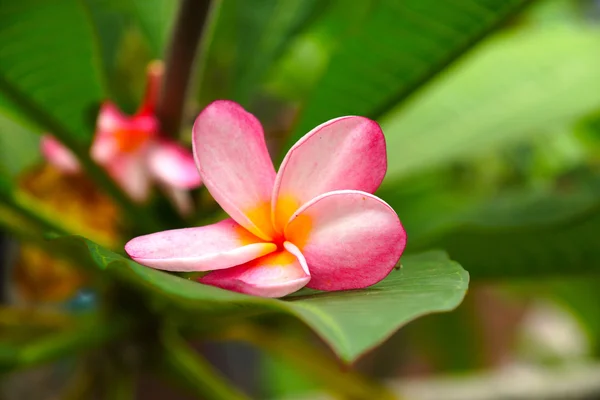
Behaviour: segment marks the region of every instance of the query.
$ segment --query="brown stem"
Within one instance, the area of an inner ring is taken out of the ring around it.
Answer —
[[[186,95],[194,62],[206,21],[211,1],[207,0],[182,0],[178,14],[167,57],[165,75],[157,110],[157,114],[161,124],[161,130],[166,136],[176,137],[179,133]]]

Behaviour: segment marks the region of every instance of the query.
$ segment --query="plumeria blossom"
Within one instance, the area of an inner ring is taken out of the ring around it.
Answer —
[[[194,163],[192,153],[174,141],[159,135],[159,122],[155,114],[155,109],[163,73],[162,62],[152,62],[148,69],[146,94],[141,106],[135,115],[129,116],[122,113],[114,103],[107,101],[102,104],[97,121],[96,131],[91,150],[91,158],[105,168],[109,174],[134,201],[143,202],[149,197],[151,184],[154,181],[163,186],[169,195],[183,207],[188,207],[181,195],[187,189],[198,187],[201,183],[200,177]],[[42,140],[42,152],[50,163],[67,173],[77,173],[81,168],[73,154],[51,136],[45,136]]]
[[[395,211],[383,201],[371,194],[379,187],[387,167],[384,135],[377,123],[366,118],[351,116],[334,119],[316,127],[301,139],[289,150],[277,174],[268,153],[262,126],[256,118],[233,101],[215,101],[197,116],[193,130],[193,151],[202,181],[230,218],[208,226],[165,231],[134,238],[124,248],[134,260],[149,267],[171,271],[212,271],[198,279],[202,283],[253,295],[268,297],[282,297],[306,286],[315,289],[329,291],[363,288],[374,284],[386,277],[398,261],[406,245],[406,234]]]

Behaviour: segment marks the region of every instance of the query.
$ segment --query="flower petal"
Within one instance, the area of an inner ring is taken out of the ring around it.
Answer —
[[[73,153],[66,147],[51,135],[43,135],[41,139],[41,151],[45,159],[60,170],[66,173],[70,173],[70,174],[79,172],[81,169],[79,162]]]
[[[281,297],[294,292],[305,286],[311,278],[306,273],[302,264],[304,260],[289,252],[282,250],[235,267],[211,272],[198,280],[202,283],[242,293],[264,297]]]
[[[147,200],[150,194],[151,178],[145,162],[145,153],[126,154],[126,153],[118,156],[105,165],[108,173],[131,198],[137,202],[143,202]]]
[[[331,191],[346,189],[357,190],[373,193],[379,186],[384,177],[387,168],[385,140],[382,131],[376,122],[366,118],[353,116],[334,119],[320,125],[308,133],[291,148],[282,163],[276,178],[272,200],[274,225],[280,231],[298,208],[315,197]]]
[[[186,188],[190,189],[198,187],[201,183],[200,176],[194,161],[192,152],[186,149],[174,141],[168,140],[159,140],[149,149],[148,156],[148,165],[151,172],[161,183],[177,188]]]
[[[122,113],[113,103],[105,102],[102,106],[99,113],[97,122],[96,131],[91,149],[91,156],[98,164],[105,165],[111,162],[117,157],[124,153],[134,153],[145,149],[158,132],[158,121],[155,116],[146,114],[131,117]]]
[[[126,244],[125,249],[131,258],[143,265],[162,270],[177,271],[203,271],[220,269],[242,264],[277,250],[275,244],[263,242],[231,219],[227,219],[211,225],[200,227],[170,230],[138,237],[133,239]]]
[[[110,102],[106,102],[101,105],[97,121],[96,131],[91,148],[91,156],[98,164],[104,164],[111,161],[114,157],[118,156],[120,149],[118,138],[115,132],[128,125],[128,117],[121,113],[117,106]]]
[[[203,182],[213,197],[229,215],[241,225],[256,235],[266,240],[271,240],[274,236],[270,213],[270,203],[275,175],[274,167],[268,153],[261,124],[256,118],[234,102],[220,100],[212,103],[204,109],[196,119],[193,130],[193,146],[196,162]]]
[[[312,200],[297,211],[285,228],[286,239],[296,245],[305,257],[312,278],[308,286],[315,289],[331,291],[363,288],[374,284],[385,278],[397,263],[406,245],[406,234],[394,210],[380,199],[366,192],[345,190],[327,193]]]

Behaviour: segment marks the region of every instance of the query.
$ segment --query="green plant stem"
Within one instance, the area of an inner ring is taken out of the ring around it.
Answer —
[[[48,335],[40,339],[24,345],[14,346],[3,345],[0,349],[0,372],[11,372],[49,362],[63,357],[67,357],[100,346],[121,336],[130,329],[130,325],[122,320],[112,320],[108,322],[101,318],[90,322],[85,322],[75,328]]]
[[[177,137],[179,133],[184,109],[186,96],[193,67],[211,4],[211,0],[182,0],[179,10],[173,34],[170,42],[161,94],[158,103],[157,112],[163,133],[172,137]]]
[[[289,361],[305,375],[314,381],[323,385],[326,390],[333,394],[348,399],[361,399],[400,400],[400,398],[382,385],[348,368],[344,369],[342,365],[326,355],[321,351],[298,340],[285,337],[255,325],[239,325],[219,334],[215,339],[220,340],[235,340],[249,342],[278,358],[282,358]]]
[[[165,368],[169,374],[175,378],[189,390],[200,398],[208,400],[250,400],[247,396],[237,390],[218,373],[214,369],[210,364],[188,345],[185,342],[175,331],[169,329],[164,331],[162,337],[163,350],[162,359]]]

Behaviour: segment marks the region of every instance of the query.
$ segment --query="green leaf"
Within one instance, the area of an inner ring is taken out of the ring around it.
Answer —
[[[152,56],[156,58],[163,58],[178,6],[178,2],[170,0],[130,0],[132,13],[138,25],[143,32],[151,49]]]
[[[0,42],[4,44],[0,49],[0,90],[3,96],[16,105],[31,118],[67,143],[81,146],[89,143],[93,132],[96,108],[104,97],[101,68],[93,30],[89,22],[89,16],[79,1],[41,0],[8,1],[3,0],[0,7]]]
[[[167,374],[184,386],[190,392],[202,399],[245,400],[250,400],[243,392],[239,391],[217,371],[213,368],[211,364],[198,353],[194,348],[190,346],[175,332],[171,329],[164,329],[161,333],[162,354],[163,368]]]
[[[403,325],[425,314],[452,310],[460,303],[465,294],[469,278],[467,272],[441,252],[431,252],[402,258],[402,268],[395,270],[383,281],[367,289],[354,291],[324,293],[306,290],[282,300],[253,297],[199,284],[164,272],[145,267],[111,252],[88,240],[80,237],[64,237],[55,240],[58,245],[69,246],[71,254],[89,255],[95,267],[128,283],[131,287],[153,298],[152,304],[156,306],[162,302],[162,307],[177,308],[191,312],[197,317],[201,314],[216,316],[234,315],[240,316],[271,312],[290,314],[302,320],[320,335],[344,361],[352,361],[384,340]]]
[[[376,118],[395,106],[452,62],[493,29],[523,8],[529,1],[521,0],[454,0],[441,2],[434,0],[408,0],[401,2],[390,0],[377,1],[367,12],[364,23],[353,27],[352,33],[341,43],[332,57],[330,63],[309,99],[300,121],[290,140],[291,144],[313,127],[327,120],[344,115],[361,115]]]
[[[67,329],[45,335],[39,339],[16,345],[12,345],[5,342],[0,344],[0,373],[10,372],[35,366],[73,355],[80,354],[85,351],[96,348],[125,335],[131,328],[132,324],[127,321],[116,319],[109,322],[98,317],[92,318],[81,317],[81,322]]]
[[[39,126],[51,132],[72,148],[89,145],[94,131],[96,112],[100,102],[108,98],[107,87],[114,77],[116,57],[126,30],[136,26],[144,33],[153,56],[161,57],[177,3],[166,0],[141,1],[87,0],[62,1],[58,0],[25,0],[17,2],[2,0],[0,14],[0,41],[4,44],[0,50],[0,93],[0,108],[19,115],[25,114]],[[139,71],[139,76],[144,77],[144,71]]]
[[[571,125],[578,119],[600,107],[600,55],[596,50],[600,45],[600,29],[574,28],[562,26],[549,29],[528,29],[500,35],[462,61],[460,68],[450,72],[432,86],[421,92],[410,104],[383,117],[380,122],[385,133],[390,154],[387,179],[384,186],[408,175],[522,140],[537,134],[551,133]]]
[[[574,279],[557,279],[542,282],[532,288],[526,287],[528,293],[536,293],[555,301],[562,306],[566,308],[569,312],[581,325],[591,345],[592,355],[596,358],[600,353],[600,319],[597,318],[600,313],[600,294],[598,287],[600,280],[598,277],[589,277],[587,276]],[[517,286],[517,290],[522,289]]]
[[[40,155],[39,148],[39,136],[30,130],[6,117],[0,113],[0,174],[7,174],[13,178],[26,167],[31,165],[38,160]]]
[[[588,181],[577,188],[541,192],[534,195],[506,195],[483,207],[475,208],[450,224],[435,236],[413,244],[412,251],[433,246],[445,248],[450,255],[468,269],[473,279],[533,278],[554,276],[579,275],[600,272],[600,248],[597,242],[597,232],[600,227],[600,204],[598,198],[600,187]]]
[[[215,27],[215,35],[206,54],[208,68],[203,71],[201,90],[201,97],[210,100],[214,99],[215,94],[208,85],[215,80],[220,84],[220,88],[214,88],[222,94],[215,97],[227,97],[247,106],[256,93],[257,88],[263,81],[266,73],[271,65],[282,53],[286,45],[302,26],[308,22],[316,11],[328,4],[329,0],[291,0],[283,2],[278,0],[258,0],[250,2],[242,0],[221,2]],[[227,88],[223,90],[223,79]]]

